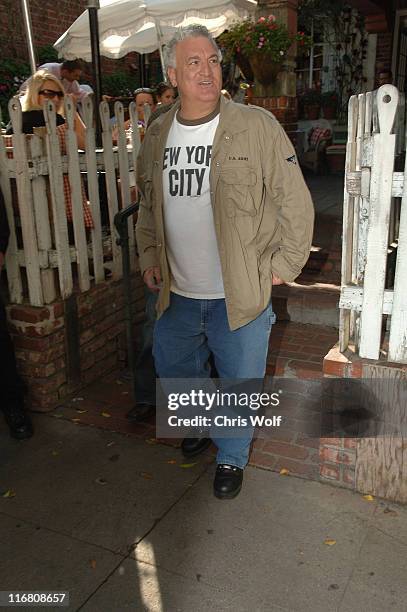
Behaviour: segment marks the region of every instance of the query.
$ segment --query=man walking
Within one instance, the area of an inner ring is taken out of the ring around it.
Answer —
[[[313,223],[313,206],[291,144],[283,130],[271,114],[258,107],[246,107],[223,98],[219,49],[205,27],[194,25],[180,31],[166,47],[168,74],[172,86],[179,88],[179,99],[171,110],[154,121],[145,136],[138,162],[138,183],[142,196],[137,231],[141,270],[146,284],[152,290],[161,288],[157,305],[158,318],[154,334],[154,353],[156,369],[161,378],[203,378],[209,376],[208,356],[212,353],[220,379],[264,378],[269,337],[274,317],[271,304],[271,286],[294,280],[299,274],[309,255]],[[214,439],[218,449],[214,493],[218,498],[233,498],[240,492],[252,436],[246,433],[245,437]],[[183,440],[182,450],[187,457],[206,450],[211,440],[192,438]]]

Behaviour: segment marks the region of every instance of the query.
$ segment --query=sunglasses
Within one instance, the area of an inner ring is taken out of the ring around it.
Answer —
[[[39,95],[43,95],[44,97],[49,98],[51,99],[55,97],[62,98],[64,97],[64,93],[61,91],[57,91],[48,89],[44,89],[39,91]]]

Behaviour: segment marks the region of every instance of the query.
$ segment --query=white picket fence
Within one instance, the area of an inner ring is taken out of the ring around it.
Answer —
[[[385,314],[388,318],[387,327],[390,331],[387,357],[389,361],[407,364],[407,165],[402,171],[395,171],[395,160],[400,153],[405,152],[404,97],[393,85],[384,85],[378,91],[350,97],[349,105],[343,221],[342,281],[340,303],[340,349],[344,352],[352,342],[361,358],[379,359],[385,327]],[[385,287],[389,248],[392,244],[397,246],[397,259],[394,286]]]
[[[124,111],[121,102],[115,102],[115,113],[118,129],[117,145],[113,144],[111,124],[107,102],[102,102],[99,109],[102,128],[102,149],[96,149],[92,99],[88,96],[83,103],[83,117],[86,128],[86,152],[79,151],[74,126],[75,105],[68,98],[65,104],[65,115],[68,126],[66,155],[61,155],[57,132],[55,110],[50,102],[44,107],[46,127],[39,130],[40,134],[28,136],[21,132],[22,120],[20,101],[16,98],[10,100],[9,109],[14,132],[11,147],[6,147],[6,138],[0,137],[0,183],[3,193],[11,232],[6,264],[11,303],[27,302],[32,305],[41,306],[52,302],[60,296],[65,300],[74,290],[87,291],[93,282],[99,283],[105,280],[105,270],[110,267],[113,278],[121,278],[122,271],[120,247],[116,243],[116,233],[113,222],[120,205],[125,208],[131,201],[131,177],[135,175],[135,164],[140,145],[138,128],[133,129],[129,145],[124,127]],[[106,182],[108,217],[108,227],[102,233],[100,196],[98,176],[101,172]],[[69,241],[63,179],[64,175],[69,177],[72,206],[72,220],[74,240]],[[93,220],[93,229],[86,231],[83,210],[82,181],[85,176]],[[130,218],[129,225],[131,263],[135,266],[134,222]],[[129,108],[132,125],[138,126],[134,101]],[[17,193],[18,204],[13,206],[13,191]]]

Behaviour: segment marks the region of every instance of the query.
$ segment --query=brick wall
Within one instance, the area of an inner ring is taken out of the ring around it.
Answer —
[[[46,307],[35,307],[28,305],[8,305],[8,315],[16,353],[18,368],[28,388],[27,404],[32,409],[42,411],[52,410],[66,395],[96,380],[106,373],[122,365],[125,357],[125,314],[122,282],[109,280],[91,288],[88,292],[77,294],[74,298],[76,302],[79,363],[74,363],[80,374],[73,380],[68,377],[68,335],[75,333],[67,327],[64,301],[58,301]],[[143,317],[144,305],[142,282],[139,275],[133,278],[133,302],[135,325],[139,324]]]
[[[34,46],[42,46],[54,43],[59,37],[85,9],[85,2],[81,0],[60,0],[56,3],[48,0],[30,0],[30,10],[33,30]],[[21,2],[14,0],[0,0],[0,32],[1,52],[3,56],[16,57],[27,60],[27,47],[21,6]],[[12,31],[13,35],[9,36]]]
[[[53,45],[56,41],[86,8],[86,2],[82,0],[60,0],[56,3],[49,0],[30,0],[30,10],[34,43],[35,48],[47,45]],[[27,44],[20,0],[0,0],[0,51],[3,58],[18,58],[28,62]],[[117,70],[126,70],[124,60],[110,60],[102,57],[102,72],[110,74]]]
[[[287,132],[294,131],[297,129],[297,120],[298,116],[297,101],[295,97],[286,96],[266,97],[261,97],[253,96],[249,103],[260,106],[272,112],[278,120],[284,127]]]
[[[378,33],[377,36],[376,64],[376,79],[379,72],[384,69],[391,69],[392,57],[392,41],[393,37],[391,32],[386,32],[382,33]]]

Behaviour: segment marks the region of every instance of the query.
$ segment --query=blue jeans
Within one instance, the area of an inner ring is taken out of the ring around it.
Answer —
[[[225,299],[204,300],[187,298],[171,293],[170,306],[155,324],[153,351],[157,373],[162,378],[208,378],[210,374],[209,356],[212,351],[216,369],[220,379],[264,379],[270,332],[275,319],[271,304],[254,320],[239,329],[231,331],[228,324]],[[247,428],[242,438],[218,438],[212,439],[218,448],[217,462],[244,468],[247,464],[253,428]]]

